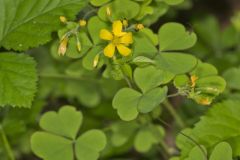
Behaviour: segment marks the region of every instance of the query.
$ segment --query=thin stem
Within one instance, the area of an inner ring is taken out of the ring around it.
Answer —
[[[168,98],[175,97],[181,95],[178,91],[177,93],[171,94],[167,96]]]
[[[177,113],[171,103],[170,104],[168,100],[167,99],[164,103],[164,105],[171,115],[172,115],[176,122],[179,126],[180,128],[184,128],[185,126],[185,124],[181,118]]]
[[[4,147],[5,147],[7,154],[9,158],[9,160],[15,160],[15,158],[11,147],[8,140],[6,135],[1,125],[0,126],[0,132]]]

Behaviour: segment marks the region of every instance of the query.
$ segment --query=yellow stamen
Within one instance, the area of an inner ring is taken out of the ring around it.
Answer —
[[[79,24],[81,27],[85,27],[87,23],[86,20],[79,20]]]
[[[65,16],[60,16],[59,18],[62,23],[66,23],[67,21],[67,20]]]
[[[191,78],[191,86],[193,89],[196,85],[196,81],[198,80],[198,77],[195,75],[192,75]]]

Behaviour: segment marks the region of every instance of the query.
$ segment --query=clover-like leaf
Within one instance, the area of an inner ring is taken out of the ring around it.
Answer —
[[[144,93],[151,89],[156,87],[162,84],[165,84],[172,80],[174,76],[175,75],[169,72],[158,69],[153,66],[148,66],[150,67],[141,68],[137,68],[134,72],[134,78],[138,86],[142,91]]]
[[[76,154],[78,160],[94,160],[98,159],[99,155],[99,152],[103,150],[106,144],[106,138],[105,134],[102,131],[98,130],[91,130],[86,132],[77,139],[76,142],[75,150]]]
[[[114,20],[120,19],[124,19],[125,18],[129,20],[132,19],[137,16],[140,10],[140,5],[137,3],[132,1],[126,0],[114,0],[114,1],[101,7],[98,12],[98,15],[101,19],[106,21],[109,20],[107,15],[106,12],[107,7],[109,7],[113,12],[112,11],[112,16]]]
[[[83,117],[81,112],[78,112],[74,109],[76,108],[66,106],[61,108],[58,113],[57,113],[53,111],[45,113],[41,118],[40,123],[41,128],[47,131],[52,133],[57,134],[73,139],[75,138],[78,131],[82,123],[82,119]]]
[[[84,159],[94,160],[98,159],[101,150],[103,150],[106,144],[106,139],[105,135],[102,131],[98,130],[91,130],[84,133],[77,138],[76,137],[82,122],[82,112],[78,111],[73,107],[69,106],[65,106],[60,109],[58,113],[54,112],[48,112],[43,115],[40,121],[40,127],[46,131],[39,131],[34,133],[31,138],[31,147],[34,153],[40,157],[45,160],[71,160],[76,159],[73,157],[77,157],[77,160],[86,160]]]
[[[0,106],[5,106],[9,105],[15,107],[21,107],[30,108],[36,91],[36,84],[37,78],[36,63],[33,58],[27,55],[14,53],[12,52],[4,52],[0,54]]]
[[[135,90],[128,88],[124,88],[118,91],[113,100],[113,107],[117,110],[118,114],[122,120],[129,121],[134,119],[138,116],[139,112],[143,113],[147,113],[151,111],[161,103],[165,100],[167,93],[167,87],[163,88],[159,87],[148,91],[149,92],[143,93],[143,94]]]
[[[182,25],[178,23],[167,23],[160,28],[159,33],[159,41],[160,51],[170,51],[183,50],[187,49],[191,47],[196,43],[197,39],[196,35],[195,33],[186,31],[185,27]]]
[[[156,63],[157,68],[170,72],[174,74],[181,74],[186,73],[192,71],[197,64],[198,61],[197,60],[194,56],[188,54],[182,53],[176,53],[173,52],[169,53],[162,53],[157,56],[156,55],[155,61],[155,65]]]
[[[225,142],[220,142],[222,143],[217,144],[213,151],[212,152],[211,157],[210,155],[210,160],[232,160],[232,149],[230,145],[229,144]]]
[[[55,135],[50,133],[44,132],[36,132],[32,135],[31,140],[31,147],[34,153],[40,157],[45,160],[73,160],[74,155],[73,152],[72,145],[72,141],[63,137]]]

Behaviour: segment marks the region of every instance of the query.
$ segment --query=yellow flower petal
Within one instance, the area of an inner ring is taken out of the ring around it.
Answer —
[[[111,43],[109,43],[104,49],[104,55],[110,58],[112,58],[114,54],[115,50],[115,45],[114,45]]]
[[[104,40],[112,40],[113,38],[113,37],[112,33],[105,29],[102,29],[100,32],[100,38]]]
[[[114,35],[119,37],[124,35],[125,34],[127,33],[123,32],[122,33],[122,29],[123,25],[121,21],[119,19],[118,21],[114,21],[112,26],[113,30],[112,30],[114,34]]]
[[[130,32],[126,33],[125,35],[122,35],[124,36],[120,38],[120,43],[126,44],[130,44],[133,43],[132,33]]]
[[[127,56],[131,53],[131,49],[130,49],[127,47],[121,44],[116,46],[118,47],[117,48],[119,52],[122,56]]]

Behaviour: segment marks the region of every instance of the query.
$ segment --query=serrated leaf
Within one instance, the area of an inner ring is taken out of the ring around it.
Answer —
[[[183,50],[187,49],[191,47],[196,43],[197,39],[196,34],[194,33],[187,32],[184,26],[178,23],[167,23],[161,27],[158,34],[159,36],[159,41],[160,51],[168,51]]]
[[[189,129],[183,132],[187,135],[194,139],[198,144],[204,145],[207,149],[209,151],[211,151],[217,143],[219,143],[223,141],[230,141],[234,139],[240,135],[240,131],[239,126],[240,120],[239,116],[240,112],[240,108],[238,106],[240,105],[240,101],[233,101],[229,100],[215,105],[209,110],[205,116],[201,117],[201,120],[197,123],[195,125],[193,129]],[[186,157],[192,148],[196,145],[191,141],[185,137],[181,135],[179,135],[177,139],[177,144],[180,149],[182,150],[181,155],[182,157]],[[231,142],[230,144],[233,150],[233,155],[235,156],[239,156],[240,152],[235,152],[239,149],[235,148],[238,145],[231,145]]]
[[[64,15],[68,18],[72,19],[81,8],[85,5],[87,1],[79,0],[40,0],[0,0],[0,9],[1,13],[0,19],[2,23],[0,25],[0,45],[10,50],[11,49],[22,51],[45,43],[51,40],[51,32],[58,30],[61,26],[59,19],[59,17]]]
[[[36,68],[36,62],[30,56],[22,54],[17,54],[10,52],[4,52],[0,54],[0,106],[5,106],[9,105],[15,107],[21,107],[30,108],[36,91],[36,83],[37,79]]]

